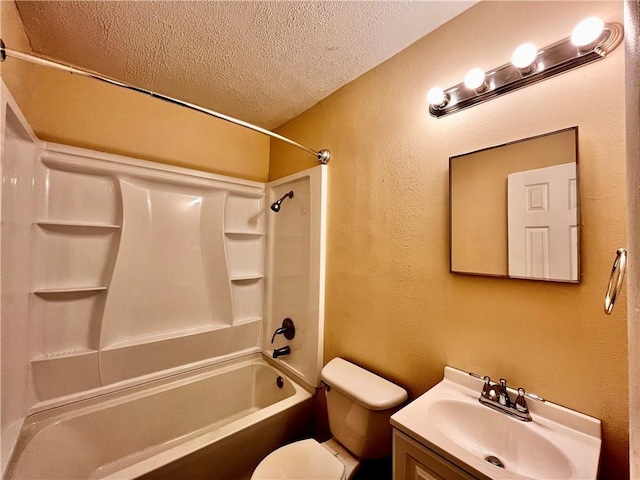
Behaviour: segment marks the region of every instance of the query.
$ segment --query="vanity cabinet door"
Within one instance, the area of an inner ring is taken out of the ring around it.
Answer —
[[[458,467],[402,433],[395,429],[393,431],[393,480],[475,480],[475,478],[462,470]]]

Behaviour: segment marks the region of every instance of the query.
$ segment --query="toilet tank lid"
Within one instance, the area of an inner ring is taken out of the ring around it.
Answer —
[[[399,405],[405,401],[408,397],[406,390],[399,386],[375,374],[341,358],[334,358],[322,369],[321,378],[330,388],[334,388],[341,393],[366,408],[373,410],[385,410]]]

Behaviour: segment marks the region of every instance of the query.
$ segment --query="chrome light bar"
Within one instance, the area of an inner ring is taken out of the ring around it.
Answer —
[[[487,101],[516,90],[603,58],[620,44],[623,38],[623,27],[618,23],[609,23],[604,25],[600,34],[595,41],[583,46],[577,46],[571,36],[539,50],[527,65],[519,68],[510,62],[485,73],[484,81],[470,87],[463,82],[445,90],[441,90],[434,95],[430,92],[428,97],[430,102],[429,111],[432,116],[439,118]]]

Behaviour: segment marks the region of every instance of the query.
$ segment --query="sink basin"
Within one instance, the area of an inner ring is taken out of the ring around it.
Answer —
[[[433,420],[433,426],[439,430],[441,434],[457,444],[470,453],[483,460],[490,456],[498,458],[504,465],[504,469],[528,478],[541,478],[570,479],[572,472],[571,462],[562,450],[521,421],[510,418],[503,414],[490,410],[479,403],[471,404],[467,402],[441,400],[430,405],[428,414]]]
[[[527,401],[533,421],[524,422],[480,404],[478,399],[483,383],[465,372],[446,366],[444,380],[420,397],[392,416],[391,423],[394,427],[474,476],[481,478],[546,479],[596,479],[601,446],[601,421],[549,402]]]

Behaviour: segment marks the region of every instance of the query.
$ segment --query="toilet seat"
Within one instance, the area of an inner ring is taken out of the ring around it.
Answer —
[[[324,447],[314,439],[306,439],[286,445],[274,451],[262,460],[252,475],[251,480],[269,480],[280,479],[303,480],[343,480],[345,476],[345,465],[341,462]]]

